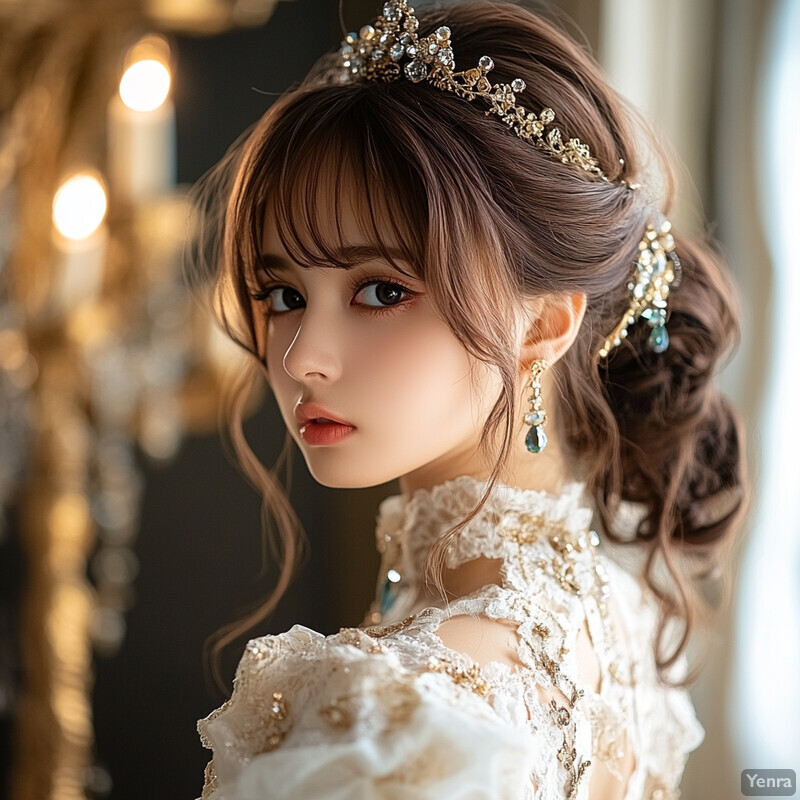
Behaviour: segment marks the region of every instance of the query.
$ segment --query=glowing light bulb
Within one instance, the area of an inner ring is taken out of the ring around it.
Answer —
[[[157,110],[165,101],[169,93],[171,79],[169,70],[163,63],[154,59],[144,59],[134,63],[126,70],[120,82],[119,94],[124,104],[132,110],[147,112]]]
[[[58,189],[53,200],[53,222],[59,233],[71,240],[82,240],[91,236],[102,224],[107,208],[106,192],[100,180],[90,173],[79,173],[68,178]]]
[[[140,205],[171,192],[176,184],[176,133],[174,104],[170,96],[171,81],[169,43],[162,35],[152,34],[144,37],[129,50],[124,59],[125,68],[119,84],[119,91],[113,93],[107,107],[107,170],[113,198],[129,204]]]

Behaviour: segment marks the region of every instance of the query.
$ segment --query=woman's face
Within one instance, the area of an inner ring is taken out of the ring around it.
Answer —
[[[435,310],[423,282],[398,273],[376,254],[352,269],[300,267],[291,262],[278,237],[272,212],[268,214],[262,247],[268,261],[282,260],[285,266],[262,290],[269,295],[268,301],[253,301],[255,315],[266,322],[259,331],[259,347],[265,352],[271,385],[285,423],[298,445],[314,478],[325,486],[343,488],[371,487],[407,475],[407,486],[431,484],[462,472],[465,464],[474,461],[481,430],[501,390],[500,376],[467,353]],[[313,402],[352,426],[348,435],[332,443],[314,443],[313,434],[325,436],[336,430],[315,422],[306,428],[295,414]],[[370,245],[359,232],[352,207],[340,210],[345,247]],[[335,239],[335,221],[330,219],[330,229],[322,233]]]

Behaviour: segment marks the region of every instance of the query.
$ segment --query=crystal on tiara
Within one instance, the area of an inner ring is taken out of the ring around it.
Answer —
[[[494,60],[488,55],[482,55],[476,68],[455,72],[455,59],[451,43],[451,29],[443,25],[427,37],[417,37],[419,22],[407,0],[388,0],[383,7],[383,14],[371,25],[364,25],[358,33],[349,32],[340,47],[341,61],[337,78],[344,83],[360,78],[387,82],[406,77],[416,84],[425,80],[438,88],[452,92],[470,101],[482,96],[492,104],[486,115],[494,114],[510,127],[517,136],[546,151],[563,163],[570,163],[599,178],[609,181],[586,144],[579,139],[565,137],[560,128],[553,126],[555,114],[552,108],[544,108],[537,115],[517,103],[516,95],[526,89],[525,81],[517,77],[509,84],[493,84],[486,76],[494,67]],[[630,188],[639,186],[624,179],[614,181]],[[400,61],[405,58],[411,59],[401,66]]]
[[[656,225],[648,223],[645,234],[640,242],[635,275],[627,285],[630,295],[630,303],[621,320],[597,352],[597,358],[602,359],[627,336],[627,328],[640,317],[646,320],[651,329],[648,341],[649,348],[658,354],[663,352],[669,347],[669,338],[666,327],[667,303],[671,288],[676,288],[680,281],[680,262],[675,251],[675,245],[670,222],[664,218]]]

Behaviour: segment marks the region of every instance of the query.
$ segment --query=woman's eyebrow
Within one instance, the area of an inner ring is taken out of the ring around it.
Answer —
[[[397,248],[387,247],[383,253],[376,247],[372,245],[351,245],[339,249],[335,254],[339,259],[345,263],[345,269],[351,269],[366,261],[372,260],[376,257],[383,257],[385,253],[400,261],[405,261],[403,252]],[[292,271],[295,263],[277,254],[266,252],[260,254],[261,266],[266,269],[277,272],[284,271]]]

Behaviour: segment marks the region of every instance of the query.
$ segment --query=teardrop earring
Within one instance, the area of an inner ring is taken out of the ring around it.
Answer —
[[[530,411],[525,414],[524,421],[531,426],[526,436],[525,443],[528,450],[533,453],[540,453],[545,449],[547,442],[547,437],[544,431],[543,427],[547,420],[547,415],[542,405],[540,378],[548,366],[546,361],[542,359],[535,359],[531,366],[531,381],[530,385],[532,393],[528,401],[531,405]]]

